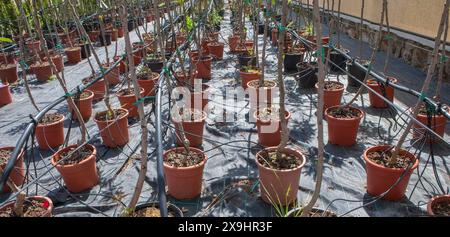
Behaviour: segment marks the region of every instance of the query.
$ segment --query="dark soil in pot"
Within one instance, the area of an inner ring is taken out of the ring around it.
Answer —
[[[108,115],[108,113],[98,113],[95,118],[99,121],[107,121],[114,120],[116,118],[120,118],[126,115],[127,113],[123,110],[117,109],[115,109],[113,110],[114,114],[113,116]]]
[[[276,86],[276,83],[272,81],[268,81],[266,80],[264,81],[263,82],[263,86],[261,87],[272,87]],[[249,87],[250,86],[254,88],[258,88],[260,87],[259,85],[259,81],[252,81],[249,83]]]
[[[343,87],[343,85],[336,81],[326,81],[324,85],[324,89],[329,91],[332,90],[330,91],[341,90]]]
[[[441,201],[433,204],[432,208],[431,206],[434,215],[437,216],[441,216],[450,217],[450,199],[446,199],[448,200]]]
[[[61,161],[57,164],[62,165],[70,165],[77,164],[89,157],[89,156],[93,154],[93,151],[88,148],[87,146],[83,146],[74,152],[75,148],[72,148],[67,151],[61,153]]]
[[[258,156],[257,158],[259,163],[263,165],[264,167],[279,170],[287,170],[296,168],[301,165],[302,165],[302,161],[303,162],[301,158],[290,155],[291,154],[280,153],[280,159],[277,158],[277,152],[274,152],[271,151],[263,153],[263,156]]]
[[[342,118],[344,119],[357,118],[361,116],[361,114],[359,110],[349,107],[334,107],[336,108],[331,108],[328,112],[329,115],[335,118]]]
[[[132,217],[161,217],[160,212],[159,203],[155,202],[156,203],[149,203],[143,204],[136,206],[135,212],[132,215]],[[176,206],[172,204],[168,203],[168,217],[183,217],[183,214],[181,210]]]
[[[6,150],[6,149],[4,150],[0,150],[0,166],[4,165],[5,164],[6,164],[10,157],[12,153],[12,151],[10,150]]]
[[[39,124],[46,125],[48,125],[59,121],[64,117],[60,114],[53,113],[49,113],[45,115],[44,116],[39,122]]]
[[[45,201],[30,199],[26,199],[23,204],[23,216],[21,217],[43,217],[48,211],[48,207],[50,204],[45,202]],[[17,217],[14,212],[13,210],[13,206],[7,208],[1,212],[0,213],[0,217]]]
[[[387,168],[397,168],[406,169],[408,166],[412,161],[408,157],[400,155],[400,153],[397,157],[397,163],[393,165],[390,165],[389,162],[392,156],[392,150],[390,150],[385,152],[379,151],[377,151],[371,152],[367,154],[369,159],[375,163],[379,165],[383,166]]]
[[[189,153],[186,151],[182,152],[171,152],[167,153],[166,159],[163,161],[167,164],[171,166],[178,167],[189,167],[194,166],[199,164],[203,161],[205,157],[204,156],[194,152],[189,152]]]

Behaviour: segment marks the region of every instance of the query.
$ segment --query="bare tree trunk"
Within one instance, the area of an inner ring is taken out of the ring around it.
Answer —
[[[359,58],[362,59],[363,44],[362,40],[362,36],[364,20],[364,12],[365,4],[365,0],[362,0],[361,13],[360,18],[359,35],[360,45],[359,54]]]
[[[442,85],[444,77],[444,73],[446,65],[447,60],[448,61],[447,57],[447,53],[446,49],[447,41],[448,30],[449,26],[448,27],[449,16],[447,16],[447,18],[445,21],[445,25],[444,36],[442,44],[441,53],[442,61],[441,59],[440,65],[438,79],[435,95],[434,99],[438,102],[440,102],[440,97]]]
[[[53,71],[56,72],[56,67],[52,61],[47,48],[44,44],[45,42],[41,28],[38,20],[36,15],[37,9],[36,0],[33,0],[32,2],[34,10],[32,15],[33,19],[36,29],[38,35],[42,43],[45,54],[48,60],[48,62],[51,66]],[[69,106],[74,112],[80,124],[81,130],[81,141],[78,143],[84,143],[86,140],[86,136],[87,130],[83,119],[81,114],[73,100],[72,97],[68,96],[67,98]],[[64,92],[64,93],[68,94],[69,92],[65,84],[64,79],[60,77],[61,76],[57,73],[55,74],[56,76],[58,81]],[[16,1],[20,2],[19,0]]]
[[[324,149],[323,120],[324,96],[324,92],[325,70],[323,61],[319,56],[318,61],[319,72],[318,79],[318,87],[319,85],[318,94],[317,123],[318,127],[318,159],[316,167],[316,176],[317,174],[315,189],[311,199],[307,205],[303,208],[302,213],[302,217],[308,216],[311,210],[319,198],[320,194],[323,173],[324,155]],[[317,30],[316,34],[318,50],[323,54],[322,35],[322,29],[320,21],[320,16],[318,0],[313,1],[314,6],[313,13],[315,26]]]
[[[383,69],[385,76],[386,74],[388,69],[390,56],[392,47],[393,39],[391,35],[391,31],[390,27],[389,18],[388,4],[386,1],[385,14],[387,30],[387,38],[388,42],[387,53],[385,61],[384,70]]]
[[[378,50],[382,37],[382,32],[384,20],[384,14],[387,7],[387,0],[383,0],[383,2],[381,16],[379,27],[379,30],[377,40],[374,45],[373,48],[371,56],[369,61],[370,63],[368,70],[362,83],[365,84],[368,79],[370,74],[371,66],[375,63],[376,53]],[[346,104],[346,106],[350,106],[356,100],[359,95],[361,95],[365,88],[364,86],[361,86],[358,90],[354,97]]]
[[[341,46],[341,22],[342,24],[341,17],[341,0],[339,0],[338,5],[338,28],[337,26],[338,30],[337,32],[338,36],[337,36],[338,38],[337,46],[340,50]]]
[[[138,178],[133,195],[129,204],[127,208],[129,211],[134,212],[136,205],[139,200],[140,195],[142,191],[147,171],[147,148],[148,144],[147,137],[148,131],[144,108],[143,103],[138,103],[138,111],[141,129],[141,155],[140,159],[141,165]],[[133,84],[134,89],[134,93],[136,97],[137,101],[141,101],[140,88],[137,81],[134,62],[132,54],[132,48],[129,34],[128,30],[125,30],[125,46],[130,72],[130,79]],[[122,24],[125,25],[126,23],[126,5],[122,2],[122,6],[120,6],[119,13]]]
[[[287,0],[282,0],[282,11],[281,18],[280,37],[278,41],[278,80],[280,95],[280,102],[279,117],[281,125],[281,141],[278,147],[277,159],[281,158],[280,152],[285,148],[288,142],[289,138],[289,132],[287,126],[287,121],[285,115],[286,110],[285,107],[285,86],[283,78],[283,59],[286,30],[285,28],[286,26]]]
[[[82,35],[86,38],[90,46],[92,54],[93,54],[94,58],[99,66],[99,67],[103,69],[102,64],[96,52],[94,47],[93,47],[89,37],[87,33],[82,25],[80,21],[80,19],[72,2],[71,1],[73,0],[69,0],[68,2],[72,10],[72,13],[74,17],[74,19],[78,27],[81,31]],[[105,96],[104,101],[107,108],[109,114],[114,114],[109,100],[110,96],[109,88],[110,88],[108,80],[105,79]]]
[[[259,80],[259,86],[262,87],[263,85],[265,74],[266,55],[267,41],[268,32],[268,28],[269,20],[268,15],[271,10],[271,1],[268,1],[268,6],[264,15],[265,20],[264,25],[263,47],[262,52],[262,62],[260,66],[261,68],[261,76]]]
[[[427,93],[437,64],[439,53],[439,46],[441,42],[441,38],[444,30],[445,22],[449,15],[450,0],[446,0],[446,1],[442,15],[441,20],[438,31],[437,36],[435,39],[435,44],[433,52],[432,62],[428,70],[427,76],[421,91],[421,96]],[[392,165],[397,163],[397,158],[402,146],[406,139],[412,127],[415,122],[412,120],[410,120],[405,130],[399,140],[396,146],[391,158],[388,163]],[[421,106],[424,101],[420,96],[413,110],[412,115],[413,117],[417,117]]]

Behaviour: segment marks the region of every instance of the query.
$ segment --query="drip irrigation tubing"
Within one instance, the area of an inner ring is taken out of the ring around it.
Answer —
[[[3,173],[0,179],[0,190],[3,188],[13,168],[18,156],[22,150],[23,146],[30,136],[34,130],[36,125],[35,121],[40,121],[45,115],[50,110],[66,100],[69,96],[79,96],[83,91],[91,86],[91,85],[105,77],[106,75],[117,67],[125,57],[121,57],[120,59],[113,63],[111,67],[110,67],[93,80],[87,84],[81,84],[66,94],[57,99],[47,106],[34,116],[29,115],[32,117],[32,121],[27,125],[25,132],[21,136],[17,142],[14,150],[11,155],[11,157],[6,165]],[[166,32],[172,25],[166,21],[162,28],[162,32]],[[174,23],[176,23],[183,19],[184,14],[180,14],[174,19]],[[136,49],[133,53],[138,51],[141,49]],[[193,6],[189,6],[187,11]]]

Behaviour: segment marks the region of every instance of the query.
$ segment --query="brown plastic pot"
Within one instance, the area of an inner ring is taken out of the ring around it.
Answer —
[[[206,84],[202,84],[202,91],[200,92],[190,92],[191,97],[190,106],[191,109],[194,109],[206,111],[207,109],[208,100],[209,94],[209,89],[210,87]],[[201,101],[201,108],[199,108],[199,102],[196,101],[202,100]]]
[[[248,93],[249,93],[250,109],[251,109],[250,114],[252,114],[260,108],[270,106],[272,103],[272,89],[273,91],[276,86],[276,82],[275,85],[271,87],[255,88],[255,87],[251,85],[253,81],[260,81],[258,80],[254,80],[247,83]]]
[[[120,108],[116,110],[121,110],[125,112],[125,115],[114,120],[99,121],[97,118],[100,114],[104,114],[108,111],[98,112],[93,120],[96,122],[100,132],[104,145],[111,148],[122,146],[128,143],[129,139],[128,122],[127,117],[128,119],[128,110]]]
[[[120,62],[119,65],[119,70],[120,74],[124,74],[126,71],[126,63],[127,59],[126,58]],[[116,62],[120,60],[121,58],[120,56],[116,56],[112,59],[114,59],[114,62]]]
[[[265,147],[270,147],[277,146],[280,144],[281,140],[281,122],[279,119],[273,120],[261,120],[258,115],[259,113],[257,110],[253,115],[256,121],[258,136],[258,144],[259,144]],[[286,124],[288,124],[291,117],[291,113],[285,110],[285,114]]]
[[[84,92],[88,92],[90,95],[87,97],[79,100],[75,102],[78,109],[84,121],[87,122],[90,118],[92,114],[92,103],[94,98],[94,94],[93,92],[89,90],[85,90]],[[76,120],[78,119],[76,115],[71,108],[70,111],[72,114],[72,119]]]
[[[207,45],[207,46],[211,55],[213,56],[214,60],[222,60],[223,58],[224,48],[224,44],[219,42],[212,42]]]
[[[100,35],[100,31],[97,31],[96,30],[88,32],[88,36],[89,36],[91,42],[96,42],[98,39]]]
[[[30,196],[32,197],[27,197],[26,200],[34,200],[42,202],[47,202],[48,204],[47,210],[39,217],[52,217],[52,213],[54,206],[52,201],[50,198],[42,196]],[[12,208],[14,206],[15,202],[16,201],[11,201],[7,203],[0,207],[0,212],[3,211],[8,208]]]
[[[142,96],[155,96],[156,94],[155,86],[159,79],[159,76],[161,76],[157,73],[152,73],[147,80],[143,80],[139,79],[137,80],[139,87],[143,88],[144,90],[144,95]]]
[[[446,194],[448,195],[441,195],[433,197],[429,202],[427,206],[427,211],[428,215],[433,216],[437,216],[433,211],[433,206],[439,203],[444,202],[449,202],[450,200],[450,195]]]
[[[209,44],[213,42],[212,40],[204,38],[203,40],[202,38],[201,44],[201,48],[204,54],[205,55],[209,55],[210,53],[208,45]]]
[[[71,47],[73,48],[69,48],[65,49],[66,54],[68,59],[69,64],[76,64],[80,62],[81,62],[81,47]]]
[[[104,78],[102,78],[91,85],[88,89],[94,93],[93,101],[98,101],[103,99],[105,94],[106,89],[105,84]]]
[[[351,108],[360,112],[360,116],[356,118],[336,118],[330,115],[329,111],[334,108],[338,108],[340,106],[335,106],[327,109],[325,112],[326,119],[328,123],[328,140],[330,144],[338,145],[343,146],[351,146],[357,143],[356,142],[359,126],[361,120],[364,116],[364,112],[362,110],[352,107]]]
[[[212,61],[212,57],[210,56],[202,56],[201,60],[199,57],[197,57],[193,58],[193,61],[196,68],[198,72],[198,77],[204,79],[211,79],[211,73]]]
[[[332,107],[337,106],[341,104],[341,102],[345,88],[343,84],[339,82],[336,82],[342,85],[342,88],[337,90],[324,90],[324,111],[329,108]],[[317,90],[318,88],[318,84],[316,84],[315,86]]]
[[[302,159],[301,165],[293,169],[285,170],[278,170],[265,167],[256,159],[256,162],[258,166],[260,185],[261,197],[266,203],[286,206],[290,204],[294,203],[297,198],[298,189],[300,181],[301,170],[304,166],[306,162],[306,158],[300,151],[289,148],[284,148],[282,152]],[[256,156],[257,157],[261,156],[265,151],[275,151],[279,148],[275,147],[271,147],[257,153]]]
[[[111,30],[106,32],[110,32],[111,34],[111,41],[117,41],[118,37],[118,30],[116,29]]]
[[[64,65],[63,56],[59,54],[52,56],[51,59],[53,64],[54,64],[57,71],[57,72],[61,72],[64,68]]]
[[[198,72],[196,71],[193,72],[191,76],[187,75],[182,75],[184,74],[180,71],[176,73],[177,82],[177,86],[182,87],[190,87],[195,84],[194,83],[195,78],[197,78],[198,74]],[[188,74],[189,74],[188,70],[186,70],[185,73]]]
[[[11,84],[16,82],[17,80],[18,82],[18,68],[17,64],[8,64],[6,65],[0,65],[0,81],[6,83],[6,82]]]
[[[48,81],[50,77],[54,75],[53,72],[53,70],[51,64],[48,62],[44,62],[40,64],[39,63],[35,64],[33,64],[30,68],[35,75],[36,75],[36,79],[40,82],[44,82]]]
[[[34,41],[29,41],[25,43],[28,48],[30,51],[34,51],[35,50],[39,52],[41,49],[41,42],[38,40]]]
[[[261,73],[258,71],[252,72],[248,72],[240,71],[241,85],[245,91],[245,88],[246,90],[248,86],[247,85],[250,81],[257,80],[259,80],[261,76]]]
[[[0,106],[8,105],[9,104],[13,102],[11,92],[10,94],[10,90],[9,85],[0,84]]]
[[[19,187],[24,183],[25,179],[25,172],[23,160],[24,153],[22,150],[21,152],[18,156],[13,168],[10,173],[9,178],[15,185]],[[9,185],[5,185],[2,191],[4,193],[8,193],[13,191],[7,186]],[[2,147],[0,150],[8,150],[12,152],[15,148],[16,147]],[[6,163],[0,166],[4,171],[6,164]]]
[[[179,138],[181,138],[181,133],[180,122],[181,122],[182,125],[185,133],[186,139],[189,140],[191,148],[192,147],[200,147],[203,143],[203,132],[207,115],[204,111],[202,111],[203,117],[202,115],[202,119],[198,121],[174,121],[174,118],[172,118],[172,122],[175,126],[177,141],[177,145],[179,146],[183,146],[183,141]]]
[[[118,38],[123,38],[124,36],[124,28],[122,27],[120,27],[116,30],[118,30]]]
[[[233,35],[228,38],[228,43],[230,48],[230,52],[234,53],[235,52],[239,42],[239,38],[240,39],[238,35]]]
[[[129,113],[128,117],[135,118],[133,117],[138,117],[138,108],[135,104],[137,100],[135,95],[134,93],[130,95],[119,95],[120,93],[120,91],[117,93],[116,94],[120,102],[122,108],[126,109]],[[144,89],[142,88],[140,88],[140,96],[142,97],[144,93]]]
[[[104,76],[105,80],[107,80],[109,84],[113,86],[119,84],[120,82],[120,69],[118,64],[117,66],[113,68]],[[104,69],[107,70],[110,68],[106,65],[104,65]],[[111,63],[111,67],[113,64],[114,63]]]
[[[274,28],[274,30],[273,28],[271,32],[272,36],[272,45],[277,45],[278,43],[278,30]]]
[[[394,88],[390,86],[384,86],[384,92],[382,91],[382,87],[376,80],[372,79],[367,79],[367,84],[370,88],[374,90],[379,94],[383,96],[386,94],[385,98],[392,102],[393,102],[394,96]],[[374,93],[371,91],[369,91],[369,99],[372,107],[377,108],[387,108],[388,104],[378,96]],[[397,79],[391,77],[389,78],[390,82],[388,82],[393,84],[397,83]]]
[[[96,161],[96,156],[97,152],[95,147],[89,144],[83,145],[88,148],[93,153],[91,155],[80,162],[75,164],[69,165],[62,165],[57,163],[61,158],[61,153],[66,152],[71,149],[77,148],[77,145],[72,145],[60,150],[53,155],[51,161],[52,165],[55,166],[58,171],[61,175],[68,190],[73,193],[78,193],[89,189],[97,185],[99,181],[99,177],[97,172]]]
[[[379,196],[388,190],[401,176],[406,169],[394,168],[387,168],[381,165],[375,163],[368,158],[368,153],[376,151],[386,151],[393,148],[389,145],[382,145],[368,148],[364,153],[364,159],[366,164],[367,180],[367,191],[370,195],[375,196]],[[407,172],[403,178],[389,193],[385,195],[383,199],[391,201],[397,201],[402,199],[404,195],[409,182],[410,176],[414,171],[417,167],[419,163],[419,159],[409,152],[405,150],[401,150],[399,154],[407,157],[412,160],[415,160],[414,164],[411,169]]]
[[[180,200],[191,199],[198,197],[201,195],[203,176],[203,171],[207,160],[207,156],[199,149],[190,146],[189,151],[200,155],[204,157],[203,161],[201,163],[194,166],[186,167],[175,167],[168,164],[164,161],[164,170],[166,178],[168,190],[168,193],[175,198]],[[171,152],[185,152],[185,147],[179,147],[168,150],[164,152],[164,160],[167,160],[167,155]]]
[[[439,114],[440,115],[434,115],[431,119],[431,128],[434,132],[442,137],[444,137],[445,133],[445,127],[447,122],[447,118],[443,115]],[[426,132],[425,128],[424,128],[417,123],[413,123],[413,139],[419,139],[423,137]],[[423,114],[419,113],[416,117],[417,120],[423,124],[427,126],[428,126],[428,116]],[[430,143],[434,141],[432,140],[438,141],[437,139],[433,139],[433,135],[426,141]]]
[[[65,137],[64,134],[64,122],[65,118],[62,114],[62,118],[60,120],[50,124],[45,125],[41,124],[36,125],[35,133],[36,139],[40,148],[40,149],[45,150],[50,150],[49,149],[58,147],[64,144]]]

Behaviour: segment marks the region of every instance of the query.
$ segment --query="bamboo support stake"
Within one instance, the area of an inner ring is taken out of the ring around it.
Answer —
[[[139,200],[140,195],[142,191],[147,171],[147,149],[148,143],[147,136],[148,132],[147,123],[145,115],[143,103],[137,104],[141,130],[141,154],[140,161],[141,165],[137,182],[130,202],[127,209],[134,213],[136,205]],[[136,101],[141,101],[140,88],[137,81],[134,62],[132,55],[132,48],[129,33],[126,29],[125,34],[125,47],[130,73],[130,79],[133,85]],[[119,8],[119,13],[122,24],[126,24],[126,8],[124,3],[122,1],[121,11]]]
[[[423,98],[429,89],[432,78],[435,71],[438,60],[439,52],[439,46],[441,42],[441,38],[444,30],[445,22],[449,15],[450,0],[446,0],[440,23],[438,30],[437,36],[435,39],[435,43],[433,53],[432,62],[428,70],[426,79],[423,86],[421,91],[421,95],[417,101],[413,109],[412,116],[416,118],[423,103]],[[410,120],[405,130],[399,140],[396,146],[391,158],[388,163],[390,166],[397,163],[398,156],[402,146],[406,139],[415,121]]]
[[[301,216],[308,216],[311,210],[319,198],[322,182],[323,173],[324,155],[324,146],[323,123],[323,119],[324,97],[324,92],[325,70],[323,61],[319,56],[318,61],[319,72],[318,79],[318,100],[317,115],[318,137],[318,154],[316,168],[316,180],[315,189],[311,199],[307,205],[303,208]],[[313,0],[313,17],[315,26],[317,30],[316,32],[316,36],[318,51],[323,53],[322,36],[322,28],[320,20],[319,4],[318,0]]]
[[[278,147],[277,152],[277,159],[281,159],[281,152],[286,146],[288,142],[289,138],[289,131],[287,126],[287,122],[285,114],[286,111],[285,106],[285,86],[282,73],[283,73],[283,60],[284,48],[286,33],[286,20],[287,4],[287,0],[282,0],[282,8],[281,21],[280,34],[280,38],[278,41],[278,80],[280,95],[280,100],[279,117],[281,125],[281,141]]]
[[[371,56],[369,60],[370,64],[368,70],[362,83],[365,84],[369,78],[370,72],[372,66],[375,62],[376,56],[383,34],[382,32],[384,20],[384,16],[385,11],[387,8],[387,0],[383,0],[382,7],[381,20],[380,18],[379,30],[377,40],[374,45]],[[362,86],[361,86],[355,95],[345,106],[349,106],[355,101],[356,101],[358,96],[361,95],[362,98],[362,93],[366,87]]]
[[[447,38],[449,26],[448,24],[449,18],[447,14],[447,18],[445,21],[444,36],[442,44],[441,53],[441,57],[442,59],[440,63],[437,86],[436,85],[436,90],[434,98],[437,102],[440,102],[442,83],[443,83],[445,67],[446,67],[448,59],[447,58],[447,50],[446,52]]]

